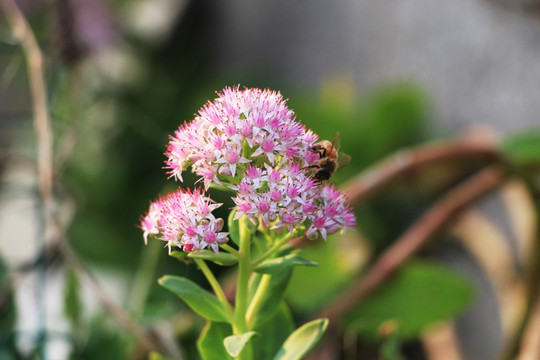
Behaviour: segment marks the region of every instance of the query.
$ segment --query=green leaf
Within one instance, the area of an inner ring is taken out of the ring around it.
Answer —
[[[133,340],[130,335],[118,330],[118,328],[111,326],[109,316],[102,314],[92,318],[88,321],[84,323],[84,329],[79,329],[85,333],[82,341],[72,341],[73,347],[70,359],[92,359],[109,360],[128,359],[133,356],[131,344]]]
[[[540,131],[529,131],[527,132],[513,135],[505,139],[501,147],[503,152],[510,160],[519,165],[527,165],[540,164]]]
[[[2,298],[0,301],[0,334],[6,334],[6,344],[15,340],[15,336],[7,336],[14,331],[17,310],[13,291],[9,279],[8,268],[3,259],[0,256],[0,293]]]
[[[218,322],[230,322],[231,318],[230,315],[219,300],[213,295],[192,281],[188,279],[176,276],[166,275],[159,279],[158,281],[161,285],[179,296],[183,300],[184,300],[191,309],[200,315],[207,319]]]
[[[228,353],[224,344],[224,339],[232,334],[231,326],[227,324],[223,323],[207,322],[197,341],[197,346],[200,355],[203,360],[232,360],[233,358]]]
[[[258,333],[254,331],[250,331],[245,333],[237,335],[233,335],[226,337],[223,341],[225,347],[228,353],[229,354],[234,357],[238,356],[243,349],[246,344],[253,336]]]
[[[288,269],[272,275],[264,275],[271,277],[266,291],[263,293],[260,304],[254,318],[254,322],[253,326],[256,327],[262,325],[272,317],[278,309],[282,301],[286,289],[289,283],[292,273],[292,269]],[[254,294],[253,290],[248,290],[248,294]],[[254,278],[261,279],[256,273]],[[253,287],[256,280],[249,285]],[[257,287],[260,282],[257,282]]]
[[[150,352],[149,357],[148,355],[148,360],[169,360],[169,359],[156,352]]]
[[[205,260],[210,261],[222,266],[229,266],[233,265],[238,262],[238,259],[233,255],[226,252],[222,251],[218,254],[214,253],[213,251],[207,250],[200,250],[198,251],[190,252],[188,255],[189,258],[196,258]]]
[[[268,320],[261,326],[255,327],[254,330],[261,335],[252,339],[253,344],[252,347],[254,351],[253,359],[271,359],[274,354],[281,348],[281,346],[290,334],[294,331],[295,327],[290,311],[283,301],[273,317]]]
[[[328,323],[328,319],[318,319],[303,325],[292,333],[283,344],[281,348],[273,358],[275,360],[294,360],[301,359],[320,339],[326,330]]]
[[[440,265],[433,263],[416,261],[408,264],[383,287],[364,300],[346,317],[350,322],[350,327],[356,329],[361,336],[374,340],[380,337],[380,328],[383,323],[391,321],[396,324],[395,333],[401,338],[417,337],[429,324],[450,319],[464,310],[473,298],[472,286],[456,273]]]
[[[333,299],[344,288],[353,281],[359,272],[363,263],[362,260],[362,251],[365,251],[356,243],[354,243],[355,248],[350,245],[340,245],[344,242],[339,241],[335,241],[339,235],[330,237],[327,242],[322,241],[314,243],[302,250],[302,255],[318,263],[320,266],[312,267],[295,267],[290,284],[287,289],[286,298],[293,311],[301,314],[307,316],[323,306]],[[351,254],[359,254],[356,256],[351,256]]]
[[[78,275],[76,271],[72,269],[68,269],[66,276],[65,282],[64,299],[64,312],[66,316],[71,322],[72,325],[76,327],[80,324],[82,309],[81,302],[79,297],[79,293],[80,289]]]
[[[260,281],[262,277],[262,275],[263,274],[254,272],[250,278],[248,286],[248,297],[249,301],[251,301],[256,291]],[[296,251],[294,247],[290,245],[286,245],[278,251],[277,255],[278,257],[285,256],[289,254],[294,251]]]
[[[234,220],[234,216],[236,215],[236,210],[234,210],[229,213],[228,220],[228,227],[229,237],[235,244],[239,246],[240,242],[240,235],[239,222],[238,220]]]
[[[248,285],[248,303],[251,302],[260,283],[261,277],[262,279],[262,274],[256,273],[252,273],[249,280]]]
[[[177,259],[181,260],[187,257],[188,253],[183,251],[172,251],[169,255]]]
[[[381,360],[406,360],[401,353],[400,348],[400,344],[401,346],[400,339],[396,336],[392,335],[383,341],[379,350]]]
[[[301,265],[306,266],[317,266],[317,263],[302,257],[297,254],[290,254],[285,256],[271,259],[265,261],[257,266],[254,271],[259,273],[270,274],[274,274],[284,270],[289,269],[295,266]]]

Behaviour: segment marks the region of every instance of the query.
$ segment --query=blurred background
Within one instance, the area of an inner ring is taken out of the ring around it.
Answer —
[[[36,145],[32,120],[32,101],[25,58],[3,11],[0,23],[0,359],[106,359],[145,358],[146,352],[137,339],[137,328],[147,330],[171,359],[196,359],[196,340],[203,323],[179,300],[158,286],[156,280],[164,274],[179,274],[204,282],[194,265],[170,258],[158,243],[145,246],[137,223],[153,198],[178,186],[162,169],[168,136],[225,86],[239,85],[280,90],[300,120],[325,140],[340,132],[341,149],[354,159],[332,178],[338,185],[346,183],[392,153],[428,142],[472,138],[479,143],[496,143],[516,132],[538,134],[540,106],[540,33],[539,2],[534,0],[499,0],[313,1],[109,0],[16,1],[36,35],[44,57],[44,72],[53,134],[54,206],[59,232],[80,262],[74,265],[47,235],[41,218],[36,172]],[[331,358],[356,359],[498,359],[510,346],[527,298],[523,276],[535,240],[536,214],[529,192],[520,183],[512,182],[471,208],[426,248],[386,287],[361,304],[342,329],[339,350]],[[483,160],[462,158],[411,171],[378,194],[356,205],[359,231],[308,246],[305,255],[319,262],[320,267],[297,270],[286,295],[297,324],[307,320],[358,279],[364,270],[445,192],[484,166]],[[134,329],[111,314],[110,303],[121,308],[138,327]],[[380,326],[397,319],[399,331],[388,338]],[[231,205],[231,200],[216,192],[215,199],[224,203],[222,217]],[[527,141],[534,156],[539,137]],[[196,179],[187,175],[186,187]],[[216,267],[224,279],[230,275]]]

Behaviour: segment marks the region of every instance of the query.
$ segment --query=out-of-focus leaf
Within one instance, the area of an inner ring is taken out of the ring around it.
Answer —
[[[395,334],[401,338],[416,337],[425,327],[433,323],[450,319],[465,309],[472,299],[473,295],[472,287],[460,276],[454,272],[442,266],[433,263],[416,261],[406,265],[399,273],[380,289],[360,303],[346,318],[352,328],[356,329],[362,337],[373,339],[380,337],[380,325],[391,320],[396,324]]]
[[[292,269],[288,269],[272,275],[262,275],[260,282],[264,281],[265,277],[270,277],[269,283],[261,298],[257,313],[255,314],[253,327],[257,327],[260,326],[273,317],[281,304],[286,289],[289,283],[292,273]]]
[[[519,165],[540,165],[540,131],[530,131],[523,133],[515,134],[506,138],[502,144],[501,149],[508,159]]]
[[[254,271],[259,273],[270,274],[274,274],[284,270],[292,268],[292,267],[301,265],[306,266],[317,266],[318,264],[308,259],[304,258],[297,254],[290,254],[285,256],[271,259],[265,261],[256,267]]]
[[[105,316],[100,316],[92,320],[90,324],[86,324],[85,333],[89,334],[84,342],[78,343],[76,342],[69,359],[90,359],[111,360],[126,359],[132,357],[132,348],[131,346],[133,339],[130,339],[130,334],[120,331],[116,328],[112,328],[108,322],[109,318]]]
[[[12,290],[9,282],[8,273],[8,269],[4,262],[2,258],[0,258],[0,334],[10,334],[14,329],[16,310],[15,303]],[[12,341],[14,339],[10,337],[9,341]]]
[[[10,354],[7,349],[7,346],[4,345],[1,349],[0,347],[0,359],[11,360],[20,359],[14,355]]]
[[[71,322],[73,326],[77,327],[80,323],[81,318],[82,308],[80,300],[79,295],[80,288],[78,275],[76,271],[72,269],[68,269],[66,274],[64,296],[64,312],[66,316]]]
[[[261,326],[260,326],[253,329],[262,335],[252,338],[254,354],[254,359],[269,359],[276,353],[287,338],[295,329],[292,317],[289,310],[283,301],[278,310],[273,317]]]
[[[211,322],[207,322],[197,342],[197,346],[199,353],[203,360],[231,360],[234,358],[228,354],[224,344],[224,339],[232,334],[232,330],[230,324]]]
[[[233,255],[226,252],[222,251],[218,254],[214,253],[213,251],[207,250],[198,250],[200,251],[189,252],[188,257],[192,258],[196,258],[210,261],[222,266],[229,266],[233,265],[238,262],[238,259]]]
[[[169,254],[172,258],[173,257],[180,260],[185,259],[187,257],[188,253],[184,251],[173,251]]]
[[[347,284],[351,282],[360,269],[366,256],[366,250],[359,245],[358,239],[351,239],[351,243],[343,246],[345,239],[341,239],[339,235],[329,237],[327,242],[320,241],[303,249],[302,253],[305,257],[317,262],[320,266],[312,267],[296,267],[286,294],[287,300],[292,309],[303,314],[309,314],[327,303]]]
[[[159,353],[155,352],[151,352],[148,357],[148,360],[170,360]]]
[[[235,209],[229,213],[228,220],[228,227],[229,237],[235,244],[239,246],[240,242],[240,236],[239,221],[233,219],[236,213]]]
[[[352,156],[352,160],[349,165],[338,170],[333,177],[333,181],[340,182],[356,174],[362,169],[384,156],[401,147],[409,146],[425,139],[425,126],[429,111],[429,103],[426,95],[419,86],[412,83],[389,84],[374,90],[367,96],[359,96],[348,79],[332,78],[323,83],[319,98],[297,94],[291,97],[290,103],[306,126],[325,139],[331,140],[336,131],[340,132],[341,151]]]
[[[380,347],[379,352],[381,360],[405,360],[401,353],[400,348],[400,341],[398,337],[392,335],[383,341]]]
[[[237,357],[251,338],[258,333],[254,331],[250,331],[245,333],[237,335],[233,335],[226,337],[223,341],[225,347],[230,356]]]
[[[219,300],[213,295],[189,279],[175,276],[167,275],[159,279],[159,284],[176,294],[185,301],[190,308],[197,313],[207,319],[217,322],[230,322],[230,315]]]
[[[398,86],[392,85],[383,87],[372,93],[362,113],[363,121],[357,132],[362,133],[369,145],[363,143],[364,150],[370,153],[374,160],[383,156],[400,147],[411,145],[420,139],[420,135],[427,116],[427,106],[424,93],[417,87],[411,84],[402,84]]]
[[[281,348],[273,358],[275,360],[296,360],[300,359],[317,343],[324,333],[328,324],[328,319],[317,319],[303,325],[292,333],[283,344]]]

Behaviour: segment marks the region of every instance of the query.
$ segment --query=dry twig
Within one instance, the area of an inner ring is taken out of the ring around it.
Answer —
[[[42,53],[32,30],[14,0],[1,0],[1,4],[5,12],[8,22],[12,29],[13,34],[20,44],[26,57],[32,101],[34,120],[34,128],[37,141],[37,147],[38,183],[42,200],[46,209],[52,198],[52,186],[53,182],[52,165],[52,135],[47,102],[47,99],[43,68],[44,64]]]
[[[539,334],[540,328],[540,227],[540,191],[527,175],[521,174],[523,181],[528,189],[534,204],[536,216],[535,241],[534,247],[529,255],[529,261],[525,276],[527,292],[527,301],[526,308],[521,321],[520,327],[516,333],[510,340],[502,356],[503,359],[510,359],[527,360],[532,359],[536,360],[540,358],[540,338]]]
[[[540,296],[536,301],[533,311],[529,317],[527,326],[521,337],[520,352],[516,359],[517,360],[536,360],[540,359]]]
[[[404,150],[398,152],[391,155],[343,185],[340,190],[347,193],[353,204],[359,203],[388,185],[405,174],[415,170],[429,165],[453,160],[470,159],[474,158],[490,160],[490,161],[499,159],[499,153],[492,144],[482,142],[478,143],[467,139],[460,139],[456,141],[423,145],[416,148]]]

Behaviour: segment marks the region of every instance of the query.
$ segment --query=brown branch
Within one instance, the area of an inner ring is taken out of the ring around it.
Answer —
[[[43,68],[43,57],[35,36],[31,28],[14,0],[0,0],[0,3],[4,10],[8,21],[14,36],[20,44],[26,57],[32,101],[34,124],[34,128],[37,141],[37,151],[38,181],[41,197],[47,213],[49,204],[52,197],[52,185],[53,181],[52,164],[52,135],[47,102],[47,99]]]
[[[540,298],[537,298],[535,306],[532,312],[528,318],[528,323],[526,328],[521,337],[520,351],[519,355],[514,359],[519,360],[536,360],[540,359]]]
[[[474,158],[488,160],[497,160],[500,156],[493,145],[484,141],[477,141],[464,138],[453,142],[435,143],[420,146],[416,148],[404,150],[398,152],[391,155],[351,180],[342,186],[341,190],[349,195],[352,204],[358,203],[377,192],[405,174],[419,168],[429,165],[445,161],[467,159]]]
[[[529,259],[525,273],[526,288],[527,294],[526,306],[518,329],[508,342],[504,349],[502,359],[510,359],[527,360],[532,359],[536,360],[540,358],[540,338],[539,334],[540,330],[540,191],[535,183],[531,180],[530,175],[517,171],[518,175],[527,187],[534,205],[536,218],[535,239],[534,247],[529,255]]]
[[[336,320],[348,311],[361,300],[380,286],[409,258],[414,254],[445,226],[461,210],[479,197],[489,192],[501,184],[505,178],[502,173],[497,167],[489,167],[456,187],[434,205],[391,246],[382,254],[362,278],[337,300],[326,308],[318,317],[326,317],[330,319],[331,326],[336,326]]]

